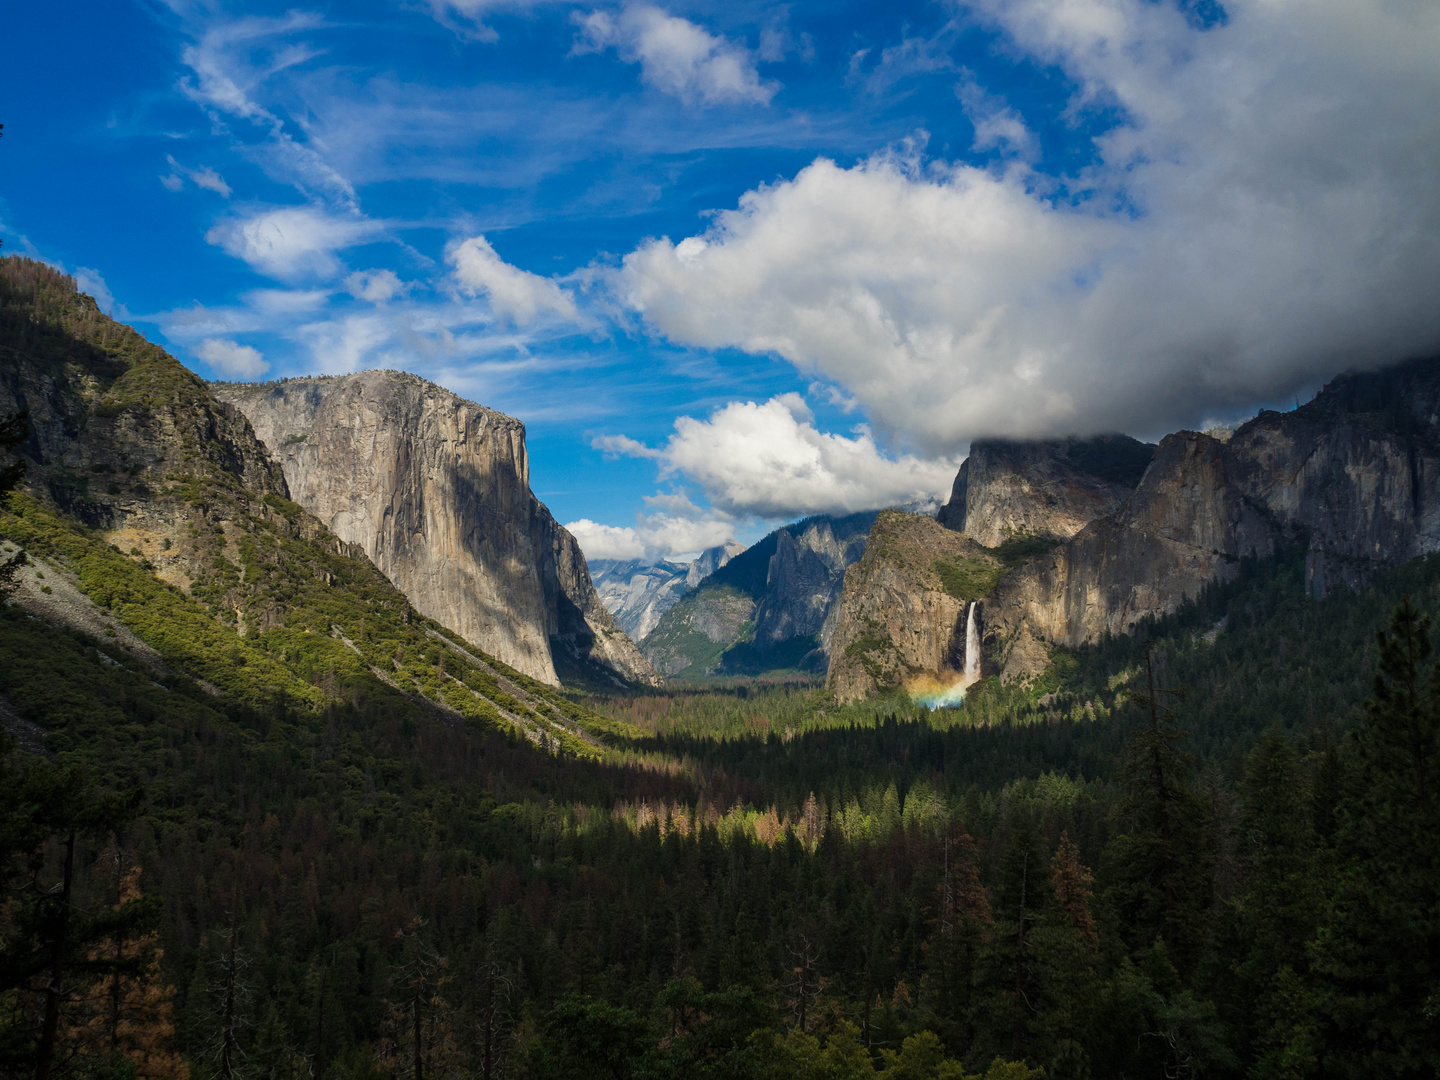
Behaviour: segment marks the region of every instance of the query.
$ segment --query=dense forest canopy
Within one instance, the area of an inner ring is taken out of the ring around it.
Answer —
[[[1434,1076],[1440,1068],[1440,701],[1429,616],[1440,604],[1440,558],[1421,558],[1319,602],[1306,596],[1303,552],[1244,563],[1238,577],[1126,636],[1063,654],[1041,679],[1019,686],[986,680],[958,708],[929,713],[898,697],[839,707],[814,682],[729,679],[672,693],[564,694],[522,680],[467,661],[360,561],[299,531],[300,509],[282,499],[251,500],[199,443],[195,469],[171,484],[205,544],[211,514],[246,523],[241,565],[227,563],[218,533],[208,573],[187,592],[160,581],[141,552],[122,553],[35,481],[3,495],[0,535],[30,553],[28,588],[71,587],[160,650],[163,671],[116,647],[111,631],[61,630],[14,603],[0,607],[0,715],[9,733],[0,769],[0,1071],[12,1076],[230,1080],[492,1077],[945,1077]],[[10,348],[38,355],[58,376],[80,364],[104,379],[111,418],[143,417],[200,392],[160,351],[120,332],[39,271],[0,315]],[[125,494],[144,479],[119,469],[65,480],[76,506],[103,481]],[[553,725],[544,739],[497,720],[497,700]],[[27,446],[17,425],[2,450]]]

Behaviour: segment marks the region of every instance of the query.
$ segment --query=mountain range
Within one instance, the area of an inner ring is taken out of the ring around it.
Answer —
[[[267,446],[243,413],[158,347],[102,314],[68,277],[39,262],[0,259],[0,415],[23,414],[29,435],[18,448],[28,487],[2,516],[0,536],[28,551],[31,565],[19,571],[16,599],[36,615],[111,643],[115,661],[138,664],[165,690],[210,694],[222,701],[286,700],[311,708],[344,694],[513,730],[535,743],[592,755],[615,725],[558,694],[559,671],[619,688],[656,682],[655,675],[598,602],[578,548],[527,489],[522,425],[409,377],[384,373],[227,392],[246,400],[275,447]],[[494,496],[470,527],[433,511],[449,497],[469,509]],[[328,425],[324,404],[347,394],[350,424]],[[431,579],[437,562],[446,564],[451,605],[440,604]],[[484,577],[486,557],[508,577],[491,593],[472,584]],[[386,410],[395,424],[372,428],[378,446],[363,448],[360,428]],[[455,446],[423,445],[449,418]],[[310,405],[290,415],[278,406],[301,397]],[[279,403],[271,416],[256,401]],[[291,497],[307,499],[323,520]]]
[[[1035,678],[1046,669],[1056,649],[1073,649],[1131,631],[1139,622],[1172,612],[1208,587],[1235,579],[1245,562],[1300,548],[1311,597],[1360,586],[1374,571],[1440,550],[1440,359],[1336,377],[1312,401],[1289,412],[1264,411],[1231,433],[1176,432],[1154,447],[1118,436],[1019,443],[991,439],[975,443],[937,520],[883,515],[865,558],[846,574],[827,681],[843,700],[900,687],[919,677],[956,680],[962,668],[967,611],[976,604],[983,642],[982,671],[1011,681]]]

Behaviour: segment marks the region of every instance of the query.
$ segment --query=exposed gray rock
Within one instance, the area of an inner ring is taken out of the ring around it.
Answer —
[[[1427,360],[1375,373],[1345,375],[1333,381],[1310,403],[1289,413],[1263,412],[1231,433],[1178,432],[1163,439],[1132,491],[1121,492],[1126,476],[1105,470],[1104,458],[1140,459],[1142,444],[1073,439],[1035,444],[977,442],[940,521],[992,547],[1016,533],[1064,540],[1004,575],[997,566],[982,603],[987,668],[1009,681],[1043,671],[1052,645],[1073,647],[1132,630],[1141,619],[1170,612],[1209,584],[1235,578],[1242,559],[1269,556],[1294,545],[1305,545],[1308,589],[1317,599],[1336,587],[1356,588],[1376,569],[1440,550],[1440,360]],[[933,661],[937,671],[954,664],[954,614],[922,572],[920,556],[897,557],[891,541],[876,549],[872,533],[871,551],[847,576],[832,655],[830,683],[842,697],[874,692]],[[913,524],[899,532],[944,558],[945,546]]]
[[[1112,515],[1091,522],[1068,543],[1034,559],[1000,583],[988,608],[991,642],[1002,645],[1022,629],[1049,642],[1074,646],[1130,630],[1144,616],[1169,612],[1210,583],[1234,578],[1241,558],[1265,556],[1296,543],[1306,545],[1308,588],[1317,599],[1336,587],[1356,587],[1377,568],[1440,550],[1440,362],[1427,360],[1376,374],[1345,375],[1328,385],[1312,402],[1290,413],[1264,412],[1238,429],[1226,442],[1195,432],[1182,432],[1165,438],[1137,490]]]
[[[1086,439],[1063,439],[1040,441],[976,440],[957,476],[950,499],[937,516],[942,525],[968,535],[984,546],[993,547],[1016,535],[1061,541],[1069,539],[1090,521],[1114,512],[1137,485],[1156,448],[1119,434]]]
[[[592,560],[588,563],[594,584],[602,602],[621,628],[636,642],[642,642],[662,617],[686,593],[745,548],[733,540],[702,552],[700,556],[688,563],[606,560]]]
[[[397,372],[369,371],[344,377],[291,379],[269,384],[215,384],[214,394],[241,410],[283,468],[290,495],[344,540],[357,545],[418,609],[521,672],[553,685],[558,683],[557,664],[574,674],[592,668],[629,682],[656,683],[657,676],[599,602],[577,545],[530,491],[524,427],[520,421],[468,401],[418,377]]]
[[[685,585],[689,588],[694,588],[711,575],[729,563],[732,559],[746,550],[745,546],[731,539],[722,544],[706,549],[685,567]]]
[[[814,635],[820,638],[822,649],[828,653],[833,623],[829,618],[841,592],[845,570],[859,560],[865,549],[868,533],[855,531],[837,538],[831,520],[820,520],[811,523],[801,531],[782,530],[777,537],[776,550],[770,561],[765,595],[756,612],[754,639],[758,646],[772,648],[789,639]]]

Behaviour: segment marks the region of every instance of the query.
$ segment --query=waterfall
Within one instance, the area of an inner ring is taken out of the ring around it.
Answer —
[[[971,602],[969,610],[966,628],[965,650],[963,674],[966,685],[979,681],[980,676],[980,645],[976,614],[978,602]]]

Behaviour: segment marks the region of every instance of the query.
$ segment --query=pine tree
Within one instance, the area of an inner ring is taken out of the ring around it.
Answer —
[[[110,973],[92,983],[71,1009],[71,1027],[66,1039],[83,1055],[94,1057],[121,1055],[133,1065],[134,1076],[143,1080],[188,1080],[189,1068],[172,1046],[176,1028],[173,1021],[174,987],[164,978],[158,932],[152,930],[148,934],[128,938],[118,935],[96,942],[88,955],[91,962],[110,961]],[[139,866],[128,867],[122,849],[113,844],[103,852],[97,867],[97,876],[104,876],[114,911],[141,899]]]
[[[447,958],[439,954],[421,935],[421,925],[417,919],[405,937],[401,962],[392,972],[387,1035],[380,1047],[380,1063],[397,1078],[406,1077],[410,1080],[442,1080],[455,1074],[459,1063],[451,1009],[445,989],[452,979]]]
[[[79,847],[89,838],[111,834],[135,814],[142,794],[137,791],[122,795],[98,795],[82,771],[32,760],[17,764],[10,754],[0,753],[0,886],[4,886],[5,932],[0,943],[0,993],[15,992],[21,1002],[34,1002],[34,1024],[27,1023],[23,1010],[0,1033],[0,1047],[12,1068],[29,1057],[37,1080],[49,1080],[62,1047],[64,1009],[95,980],[117,971],[134,973],[139,965],[133,958],[94,955],[98,945],[109,940],[127,940],[148,930],[157,912],[154,904],[139,898],[89,911],[77,903],[76,861]],[[0,739],[0,751],[10,750],[8,739]]]
[[[1406,598],[1393,614],[1389,630],[1378,632],[1379,666],[1364,721],[1353,739],[1353,762],[1340,806],[1336,848],[1338,867],[1332,914],[1317,936],[1313,964],[1320,977],[1319,1072],[1336,1077],[1432,1077],[1440,1073],[1440,789],[1440,676],[1432,659],[1430,621]]]
[[[1239,826],[1239,858],[1244,884],[1235,915],[1239,953],[1233,965],[1236,1022],[1249,1032],[1258,1058],[1253,1077],[1281,1077],[1289,1070],[1290,1053],[1286,1049],[1302,1017],[1295,1012],[1300,1003],[1293,991],[1309,976],[1305,945],[1313,935],[1323,910],[1312,803],[1297,752],[1274,728],[1264,735],[1249,756],[1242,785],[1243,811]]]
[[[1206,803],[1193,788],[1191,759],[1179,749],[1186,735],[1170,722],[1170,709],[1161,705],[1158,695],[1178,692],[1155,688],[1152,657],[1146,652],[1147,693],[1137,697],[1148,722],[1129,737],[1122,763],[1122,778],[1127,794],[1117,809],[1117,833],[1105,851],[1104,864],[1109,885],[1109,903],[1118,920],[1116,928],[1135,956],[1147,953],[1157,938],[1165,942],[1168,955],[1183,975],[1195,970],[1206,936],[1206,913],[1212,893],[1212,846],[1207,842],[1208,816]]]
[[[1091,909],[1093,890],[1093,876],[1080,862],[1078,849],[1070,839],[1068,831],[1062,831],[1059,843],[1051,861],[1052,890],[1056,904],[1087,944],[1093,947],[1097,940],[1096,923]]]

